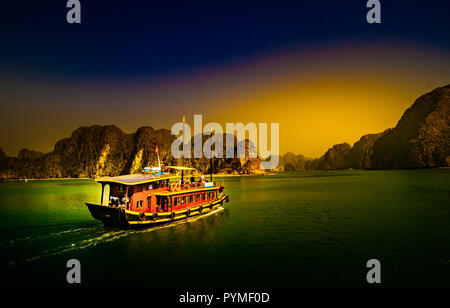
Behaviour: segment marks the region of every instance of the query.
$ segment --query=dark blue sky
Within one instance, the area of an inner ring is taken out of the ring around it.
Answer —
[[[255,55],[266,54],[282,49],[332,45],[341,42],[360,43],[379,41],[432,46],[444,50],[450,50],[450,1],[381,1],[382,13],[382,24],[372,25],[366,22],[366,1],[214,1],[199,2],[195,1],[166,2],[162,4],[150,1],[103,1],[81,0],[82,10],[82,24],[69,24],[65,21],[67,9],[65,0],[53,1],[26,1],[12,1],[2,4],[0,65],[4,73],[25,74],[82,80],[150,77],[159,74],[174,73],[188,69],[208,67],[244,60]]]

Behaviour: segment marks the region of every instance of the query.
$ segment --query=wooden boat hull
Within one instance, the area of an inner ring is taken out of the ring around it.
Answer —
[[[216,210],[225,202],[229,200],[228,195],[224,194],[223,196],[211,202],[201,205],[194,206],[189,208],[170,212],[156,213],[150,213],[138,212],[117,208],[97,204],[85,203],[94,219],[101,220],[104,226],[124,229],[139,228],[146,228],[158,225],[165,224],[205,214]]]

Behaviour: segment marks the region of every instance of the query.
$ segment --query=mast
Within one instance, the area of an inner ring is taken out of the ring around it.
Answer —
[[[184,166],[184,157],[185,141],[185,120],[184,111],[183,114],[182,120],[183,124],[183,149],[182,162],[182,166]],[[182,169],[181,174],[181,184],[184,184],[184,174]]]
[[[184,112],[182,117],[183,129],[183,145],[184,147],[185,139],[185,119]],[[184,148],[183,149],[184,151]]]
[[[214,181],[213,180],[214,165],[213,161],[214,157],[213,154],[210,161],[210,172],[211,170],[210,177],[210,182]]]
[[[156,144],[155,153],[157,154],[158,162],[158,167],[161,168],[160,160],[158,147]]]
[[[215,152],[215,148],[216,144],[214,142],[214,150],[211,150],[210,168],[210,182],[213,182],[213,178],[214,166],[213,161]],[[212,139],[213,130],[212,128],[211,131],[211,137]]]
[[[158,165],[160,169],[161,167],[160,160],[159,153],[157,153],[158,159]]]

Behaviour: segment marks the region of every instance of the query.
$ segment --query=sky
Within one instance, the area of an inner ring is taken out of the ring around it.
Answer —
[[[170,1],[162,4],[150,1],[81,1],[81,24],[67,24],[65,1],[34,1],[26,0],[2,5],[0,24],[1,43],[0,54],[0,147],[9,155],[14,156],[23,148],[49,152],[60,138],[68,137],[78,126],[98,124],[114,124],[130,134],[142,125],[168,129],[185,114],[187,122],[192,124],[194,114],[202,114],[204,123],[211,122],[228,123],[233,122],[280,123],[280,154],[290,151],[310,157],[319,157],[334,144],[345,142],[352,144],[365,134],[380,132],[395,125],[403,113],[419,96],[436,88],[450,83],[450,3],[446,1],[381,1],[381,24],[368,24],[366,20],[366,1],[267,1]]]

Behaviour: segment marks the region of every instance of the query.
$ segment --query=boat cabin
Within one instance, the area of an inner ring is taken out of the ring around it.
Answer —
[[[126,210],[134,212],[153,213],[159,213],[185,209],[211,202],[219,198],[220,187],[212,182],[190,182],[186,183],[178,180],[179,176],[168,173],[160,174],[137,174],[103,178],[95,180],[102,184],[101,205],[117,208],[122,208]],[[105,203],[104,199],[108,200]]]

